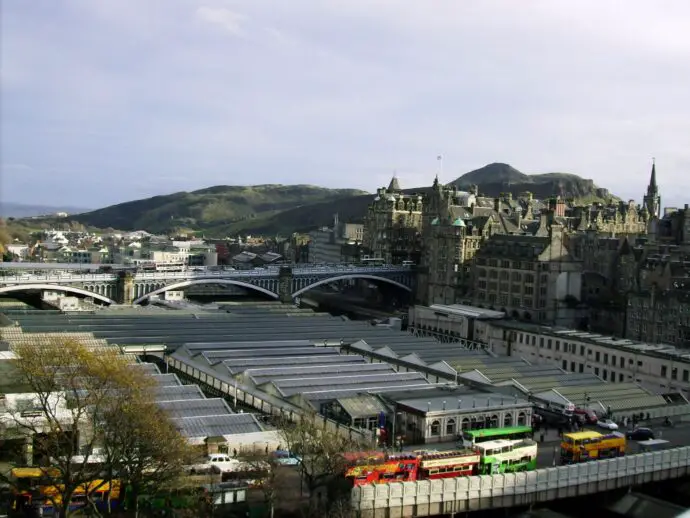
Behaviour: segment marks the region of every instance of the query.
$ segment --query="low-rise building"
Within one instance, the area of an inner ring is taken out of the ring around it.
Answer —
[[[406,390],[385,393],[380,395],[392,408],[395,421],[392,425],[395,437],[402,437],[404,444],[423,444],[454,441],[462,431],[467,430],[531,424],[532,404],[526,399],[488,392],[482,392],[465,387],[448,386],[422,391]]]
[[[658,392],[690,391],[690,353],[669,345],[653,344],[567,328],[543,326],[512,321],[495,321],[488,324],[489,328],[487,347],[496,354],[520,357],[534,364],[556,364],[565,371],[581,373],[591,373],[610,383],[639,383]]]
[[[506,313],[477,307],[458,304],[447,305],[439,304],[428,306],[415,305],[408,309],[408,329],[414,336],[432,336],[441,342],[469,340],[473,341],[486,342],[486,327],[483,322],[489,320],[506,319]]]

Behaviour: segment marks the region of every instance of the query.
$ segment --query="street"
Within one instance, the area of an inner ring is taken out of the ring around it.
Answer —
[[[560,449],[560,438],[557,430],[553,429],[543,430],[534,433],[534,438],[539,444],[537,463],[538,468],[550,467],[558,464]],[[661,420],[651,425],[642,424],[641,426],[651,428],[654,432],[655,438],[671,441],[668,447],[690,445],[690,422],[677,422],[673,428],[661,427]],[[405,451],[419,450],[423,449],[445,451],[457,449],[455,442],[445,442],[443,443],[432,443],[424,445],[411,445],[404,448]],[[628,440],[627,454],[639,453],[639,449],[635,441]],[[593,426],[586,426],[581,430],[592,430],[601,433],[608,433],[604,429]],[[541,442],[541,432],[544,431],[544,442]],[[626,429],[621,428],[617,431],[625,433]]]

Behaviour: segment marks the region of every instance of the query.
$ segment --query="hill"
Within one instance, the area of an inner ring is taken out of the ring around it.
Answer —
[[[311,205],[322,202],[327,206],[337,201],[367,194],[363,191],[352,189],[329,189],[307,185],[259,185],[255,186],[217,186],[191,192],[182,192],[123,203],[69,217],[70,219],[90,227],[106,228],[110,227],[125,231],[143,229],[153,233],[164,233],[176,227],[224,234],[246,229],[254,232],[255,225],[287,210],[293,210],[301,207],[309,214]],[[330,213],[328,221],[332,220],[333,209],[329,209]]]
[[[330,224],[337,212],[341,221],[362,222],[374,196],[363,191],[354,189],[329,189],[307,185],[259,185],[255,186],[218,186],[191,192],[182,192],[119,204],[60,220],[53,218],[23,220],[37,226],[50,226],[55,223],[66,224],[72,222],[91,228],[115,228],[121,230],[144,230],[155,233],[164,233],[181,228],[204,232],[207,236],[222,237],[241,233],[271,235],[276,234],[287,235],[296,231],[306,231]],[[558,194],[581,201],[605,201],[611,197],[607,190],[596,186],[593,181],[565,173],[525,174],[506,164],[494,163],[461,176],[449,184],[465,190],[474,185],[478,185],[480,195],[494,197],[503,192],[510,192],[515,196],[529,190],[538,200]],[[429,191],[429,186],[404,190],[408,193],[424,193]]]
[[[494,197],[503,192],[510,192],[515,196],[528,190],[538,199],[542,199],[559,194],[567,198],[592,201],[606,201],[612,196],[607,189],[596,186],[592,180],[582,178],[576,174],[563,173],[525,174],[507,164],[499,163],[493,163],[479,169],[472,171],[461,176],[448,185],[455,185],[461,189],[467,189],[473,185],[478,185],[481,195]]]

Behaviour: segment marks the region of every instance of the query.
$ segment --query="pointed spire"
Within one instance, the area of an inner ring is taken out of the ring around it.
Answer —
[[[390,193],[397,192],[401,191],[400,185],[398,180],[397,177],[397,171],[395,171],[387,190]]]
[[[655,159],[653,156],[653,163],[651,173],[650,182],[648,187],[648,191],[651,192],[655,192],[659,189],[657,187],[656,176]]]

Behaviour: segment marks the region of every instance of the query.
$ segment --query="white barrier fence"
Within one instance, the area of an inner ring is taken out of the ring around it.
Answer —
[[[466,477],[360,486],[353,489],[351,499],[352,507],[358,518],[403,518],[415,516],[430,516],[487,509],[527,505],[563,498],[568,498],[656,481],[685,476],[690,473],[690,447],[681,447],[668,450],[634,455],[618,458],[517,473]]]

